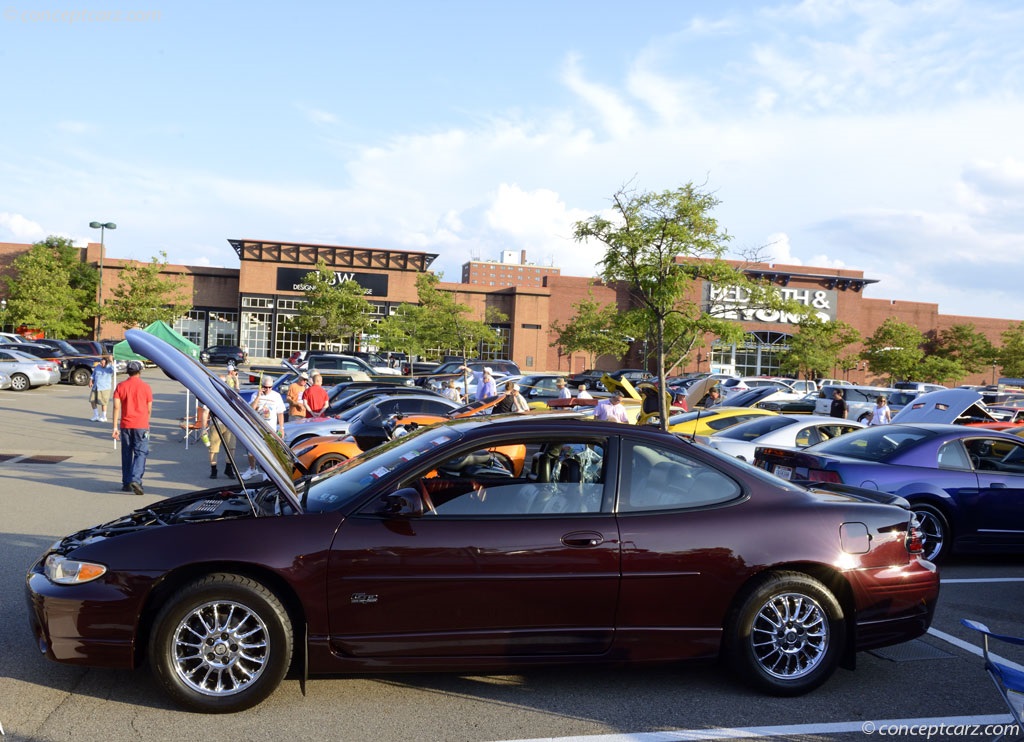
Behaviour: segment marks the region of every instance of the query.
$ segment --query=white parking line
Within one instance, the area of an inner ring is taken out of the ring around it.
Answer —
[[[928,634],[954,645],[979,657],[983,656],[983,651],[980,647],[934,628],[929,628]],[[1002,657],[990,650],[990,657],[996,661],[1004,664],[1020,672],[1024,672],[1024,667],[1012,661]]]
[[[846,734],[870,734],[883,727],[925,729],[943,726],[948,730],[952,727],[971,728],[1014,723],[1011,715],[997,715],[919,718],[915,719],[867,720],[830,723],[770,726],[738,728],[720,728],[677,730],[643,733],[634,733],[511,740],[503,742],[685,742],[691,740],[713,740],[755,738],[790,737],[801,735]]]
[[[961,584],[984,583],[1022,582],[1024,582],[1024,577],[1020,578],[964,578],[940,579],[940,584]]]

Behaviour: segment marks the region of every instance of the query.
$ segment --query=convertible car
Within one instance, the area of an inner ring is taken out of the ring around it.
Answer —
[[[293,481],[294,455],[221,380],[155,336],[129,329],[129,344],[195,393],[259,460],[265,479],[175,496],[57,540],[28,571],[26,589],[34,643],[46,657],[64,663],[130,669],[147,662],[159,684],[178,704],[203,712],[229,712],[251,707],[270,695],[286,675],[454,670],[484,673],[544,664],[670,662],[723,655],[741,678],[768,693],[797,696],[823,684],[840,665],[851,667],[856,652],[917,638],[929,628],[938,594],[938,571],[920,556],[921,544],[912,515],[899,497],[838,487],[800,487],[653,427],[597,422],[557,412],[470,418],[419,428],[326,472]],[[525,445],[527,465],[517,475],[480,454],[500,445]]]

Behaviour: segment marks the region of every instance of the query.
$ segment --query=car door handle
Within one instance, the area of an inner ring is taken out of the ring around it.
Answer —
[[[1000,482],[993,482],[988,486],[992,489],[1004,489],[1008,486],[1004,483]]]
[[[592,548],[601,545],[605,540],[602,534],[595,532],[574,532],[564,535],[560,540],[565,546],[575,548]]]

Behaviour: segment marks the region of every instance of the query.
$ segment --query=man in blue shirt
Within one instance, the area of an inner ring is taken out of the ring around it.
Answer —
[[[109,401],[114,378],[114,368],[109,356],[103,356],[98,365],[94,366],[89,384],[90,390],[89,400],[93,410],[91,421],[107,422],[106,412]]]

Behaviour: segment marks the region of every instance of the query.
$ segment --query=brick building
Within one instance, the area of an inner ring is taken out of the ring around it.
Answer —
[[[322,259],[340,280],[351,279],[363,286],[375,313],[384,318],[399,304],[416,301],[416,277],[429,269],[438,255],[424,252],[255,240],[229,239],[239,259],[239,269],[168,265],[165,272],[183,278],[193,295],[193,310],[177,321],[174,327],[199,345],[237,344],[246,346],[254,358],[279,358],[306,347],[306,339],[286,330],[284,319],[295,313],[302,298],[302,279]],[[578,372],[592,365],[586,353],[564,355],[552,343],[551,324],[571,321],[575,304],[586,298],[628,309],[631,300],[624,286],[608,286],[593,278],[561,275],[559,268],[529,265],[523,252],[518,263],[511,252],[498,262],[472,261],[463,266],[463,283],[440,283],[440,288],[454,293],[457,301],[470,306],[478,319],[492,306],[508,318],[496,327],[504,343],[492,356],[513,358],[525,371],[554,370]],[[862,289],[880,281],[865,277],[863,272],[770,264],[747,266],[747,272],[774,283],[780,291],[818,311],[821,316],[845,322],[867,337],[890,315],[932,336],[956,324],[971,324],[998,345],[1003,331],[1020,321],[939,314],[939,304],[866,298]],[[720,369],[746,375],[773,374],[778,369],[777,355],[795,329],[790,318],[748,309],[742,295],[703,284],[690,299],[725,306],[748,333],[745,343],[727,346],[707,337],[686,367],[673,369],[678,372]],[[646,367],[654,346],[638,337],[625,358],[599,358],[596,366],[609,369],[626,366]],[[108,302],[127,261],[107,258],[103,260],[103,299]],[[0,242],[0,273],[8,273],[11,261],[31,245]],[[91,243],[81,251],[83,261],[100,266],[100,244]],[[856,382],[875,382],[862,367],[837,374]],[[988,383],[997,369],[962,380],[963,383]],[[122,328],[103,325],[101,338],[122,338]],[[507,285],[491,285],[491,267]]]

